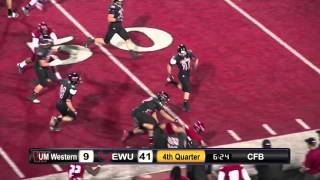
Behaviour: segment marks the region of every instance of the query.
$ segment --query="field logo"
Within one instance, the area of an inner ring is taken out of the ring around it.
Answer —
[[[138,32],[142,33],[152,40],[153,44],[152,46],[148,47],[144,47],[137,45],[137,49],[134,50],[140,52],[144,52],[157,51],[163,49],[170,46],[171,45],[173,41],[173,37],[168,33],[162,30],[157,29],[153,28],[143,27],[129,27],[131,28],[126,28],[127,32]],[[113,38],[110,40],[111,44],[123,50],[128,50],[123,39],[117,34],[115,34]]]

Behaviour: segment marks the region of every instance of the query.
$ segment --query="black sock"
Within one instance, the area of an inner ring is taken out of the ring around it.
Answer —
[[[184,103],[183,101],[184,105],[188,105],[188,101],[190,101],[188,99],[184,99]]]
[[[12,9],[8,9],[8,15],[11,16],[13,12]]]
[[[58,117],[55,122],[55,123],[54,127],[58,127],[58,126],[62,121],[62,117]]]
[[[37,93],[33,91],[31,97],[33,98],[31,99],[36,99],[37,97]]]
[[[128,137],[130,137],[134,136],[134,135],[133,131],[128,131]]]

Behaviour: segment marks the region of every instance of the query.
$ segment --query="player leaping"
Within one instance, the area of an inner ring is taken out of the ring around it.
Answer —
[[[95,44],[100,45],[105,45],[110,44],[110,41],[115,34],[117,34],[124,40],[132,58],[135,59],[140,55],[135,50],[137,49],[135,45],[129,37],[129,36],[128,32],[124,29],[122,24],[123,20],[123,0],[113,0],[111,5],[109,6],[108,11],[108,15],[107,17],[109,24],[108,30],[104,38],[94,38],[96,39],[89,38],[85,46],[87,47],[94,42]]]
[[[62,80],[61,82],[59,99],[57,103],[56,102],[56,107],[60,114],[58,117],[52,116],[50,122],[50,130],[53,131],[60,131],[59,124],[62,122],[68,122],[72,121],[76,118],[77,112],[72,103],[72,98],[77,92],[77,87],[80,83],[81,82],[81,78],[79,74],[77,73],[72,73],[68,75],[68,80]]]
[[[148,132],[150,145],[151,144],[153,143],[153,133],[155,128],[158,124],[157,112],[158,112],[166,119],[173,122],[177,121],[169,115],[164,109],[163,111],[163,107],[169,100],[169,95],[163,91],[157,93],[157,98],[151,97],[142,101],[142,102],[138,107],[133,110],[131,114],[136,126],[133,130],[129,131],[125,130],[122,138],[122,142],[125,142],[130,138],[138,134],[142,134],[146,132]]]
[[[42,39],[48,39],[54,42],[55,41],[57,40],[57,37],[53,30],[44,22],[40,22],[42,23],[39,23],[37,29],[31,33],[32,35],[32,44],[31,42],[32,57],[28,57],[28,58],[19,63],[17,63],[18,72],[21,73],[23,73],[24,69],[27,65],[33,63],[31,62],[35,61],[36,53],[37,48],[38,50],[39,45],[39,41]],[[60,75],[55,69],[57,78],[60,79]]]
[[[174,56],[171,59],[167,67],[168,74],[167,83],[171,83],[175,85],[184,92],[183,99],[184,97],[183,107],[182,105],[183,111],[188,112],[190,111],[189,106],[189,101],[191,92],[190,79],[191,60],[195,60],[194,67],[195,68],[197,68],[199,61],[199,59],[193,54],[191,50],[187,50],[186,46],[184,44],[180,44],[178,47],[177,51],[178,53]],[[179,70],[178,77],[180,82],[179,83],[175,81],[174,80],[172,73],[172,66],[176,64],[178,66]]]

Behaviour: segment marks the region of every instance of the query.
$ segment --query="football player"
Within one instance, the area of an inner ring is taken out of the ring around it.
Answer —
[[[100,169],[101,169],[99,165],[94,169],[94,168],[87,165],[79,164],[70,164],[68,170],[68,174],[69,180],[82,180],[83,178],[84,172],[85,170],[90,174],[94,176],[95,176],[99,173]]]
[[[153,131],[157,125],[158,123],[157,112],[158,112],[166,119],[173,122],[176,122],[177,120],[173,118],[164,110],[163,111],[163,106],[168,103],[169,99],[169,95],[166,92],[162,91],[157,93],[157,98],[151,97],[142,101],[142,102],[138,107],[133,110],[131,114],[136,126],[133,130],[129,131],[125,130],[122,138],[122,142],[124,142],[135,135],[140,134],[144,134],[142,133],[148,132],[149,138],[149,142],[152,146],[153,140]]]
[[[43,6],[46,1],[47,0],[30,0],[30,2],[26,5],[22,7],[22,12],[23,10],[24,15],[29,16],[30,11],[32,8],[32,7],[36,6],[36,8],[42,11],[43,10]]]
[[[12,0],[6,0],[7,7],[8,11],[8,18],[18,18],[19,16],[19,14],[13,11],[12,8]]]
[[[53,50],[51,48],[53,44],[53,42],[49,39],[40,39],[39,43],[39,47],[36,51],[35,55],[35,59],[34,68],[36,72],[38,80],[36,86],[35,86],[31,96],[28,99],[32,102],[37,104],[41,102],[37,98],[38,94],[42,91],[43,88],[47,86],[47,84],[52,82],[55,78],[52,69],[49,64],[50,56]]]
[[[184,97],[183,107],[182,105],[183,111],[188,112],[190,111],[189,106],[189,102],[191,91],[190,81],[190,77],[191,61],[195,60],[194,66],[195,70],[197,68],[199,61],[199,59],[193,54],[191,50],[187,50],[186,46],[184,44],[180,44],[178,47],[177,51],[178,53],[174,56],[171,59],[168,65],[167,66],[167,70],[168,74],[167,83],[171,83],[175,85],[184,92],[183,99]],[[180,82],[179,83],[174,80],[172,73],[172,66],[176,64],[177,65],[179,70],[178,77]]]
[[[39,43],[40,39],[49,39],[53,41],[57,41],[57,37],[53,30],[44,22],[40,22],[42,23],[39,23],[37,29],[31,33],[32,37],[32,45],[31,43],[32,49],[31,47],[33,54],[31,58],[30,57],[17,64],[18,71],[19,73],[23,73],[24,67],[28,65],[26,64],[31,64],[35,59],[35,54],[36,50],[39,46]]]
[[[136,50],[136,46],[135,45],[129,37],[129,36],[128,32],[124,29],[122,24],[123,20],[123,0],[113,0],[111,4],[108,9],[108,13],[107,17],[109,24],[108,30],[104,38],[97,38],[93,39],[89,37],[85,46],[87,47],[94,42],[95,44],[100,45],[105,45],[110,44],[110,41],[115,34],[117,34],[124,40],[132,58],[135,59],[140,55],[134,50]]]
[[[77,73],[72,73],[68,75],[68,80],[62,80],[61,82],[59,99],[57,103],[56,102],[56,107],[60,114],[58,117],[52,116],[50,122],[50,130],[53,131],[60,131],[59,124],[62,122],[69,122],[73,121],[76,117],[77,116],[77,112],[75,108],[72,103],[72,99],[74,95],[76,95],[78,86],[81,82],[81,78],[79,74]]]
[[[154,147],[152,147],[158,149],[167,148],[186,148],[187,146],[187,137],[184,128],[178,126],[174,123],[171,123],[167,122],[169,123],[163,123],[156,127],[156,128],[154,131],[154,144],[153,142]]]

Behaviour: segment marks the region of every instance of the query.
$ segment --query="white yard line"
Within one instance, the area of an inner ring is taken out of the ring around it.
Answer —
[[[297,123],[301,125],[303,128],[308,130],[311,129],[309,125],[308,125],[301,119],[295,119]]]
[[[59,172],[63,171],[63,170],[60,165],[54,164],[52,164],[52,166],[55,170]]]
[[[25,178],[25,176],[22,172],[14,162],[2,148],[0,146],[0,154],[8,164],[13,170],[17,175],[20,178]]]
[[[231,130],[227,130],[228,134],[232,137],[237,141],[241,141],[242,140],[239,136],[239,135],[234,132],[236,131]]]
[[[262,126],[266,131],[272,135],[277,135],[277,133],[267,124],[263,124]]]
[[[230,0],[224,0],[225,2],[233,8],[250,21],[254,24],[259,28],[273,39],[290,52],[298,58],[304,63],[319,74],[320,74],[320,69],[312,63],[311,62],[311,61],[306,58],[300,53],[289,45],[283,40],[278,36],[275,34],[265,26],[253,17],[250,15],[236,4]]]

